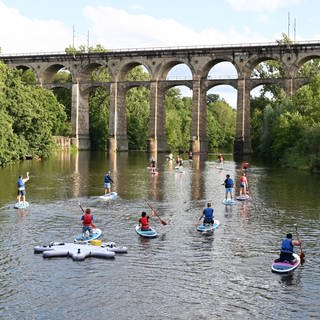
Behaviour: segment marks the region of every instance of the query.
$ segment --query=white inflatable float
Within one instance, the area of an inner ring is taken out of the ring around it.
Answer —
[[[115,257],[115,252],[108,249],[108,246],[102,247],[104,246],[99,246],[91,244],[83,244],[69,243],[57,242],[53,242],[46,246],[38,246],[34,247],[34,253],[38,254],[41,253],[44,258],[65,257],[71,257],[75,261],[81,261],[88,257],[93,257],[107,259],[111,259]]]

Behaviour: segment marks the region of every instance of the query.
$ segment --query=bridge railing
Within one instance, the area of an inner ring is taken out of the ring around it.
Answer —
[[[277,46],[282,45],[286,45],[285,43],[271,42],[264,43],[251,43],[229,44],[221,44],[203,45],[183,46],[161,47],[153,47],[131,48],[106,49],[105,53],[111,52],[115,53],[120,52],[133,52],[144,51],[175,50],[202,49],[217,48],[215,49],[224,48],[231,48],[258,47]],[[51,55],[63,55],[68,54],[64,51],[59,51],[55,52],[40,52],[18,53],[0,53],[0,57],[28,56]],[[289,45],[315,45],[320,46],[320,40],[309,40],[307,41],[292,41]],[[76,52],[75,55],[82,54],[86,54],[90,53],[95,54],[93,53],[99,54],[99,52]]]

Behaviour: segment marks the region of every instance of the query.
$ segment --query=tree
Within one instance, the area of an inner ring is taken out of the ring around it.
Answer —
[[[36,157],[47,157],[53,149],[53,144],[52,135],[57,133],[61,128],[65,120],[65,114],[62,105],[57,102],[52,92],[37,86],[33,86],[25,84],[22,74],[18,69],[10,69],[2,63],[0,63],[0,112],[1,118],[0,143],[0,165],[4,165],[16,159],[23,159],[28,155]]]

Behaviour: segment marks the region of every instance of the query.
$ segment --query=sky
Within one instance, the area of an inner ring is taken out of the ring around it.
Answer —
[[[316,0],[199,0],[195,1],[177,0],[28,0],[0,0],[0,45],[2,54],[63,52],[65,48],[71,45],[77,47],[84,45],[95,46],[99,44],[108,49],[175,47],[208,45],[245,44],[269,43],[282,38],[282,32],[289,33],[291,40],[302,41],[320,40],[320,24],[319,19],[320,1]]]

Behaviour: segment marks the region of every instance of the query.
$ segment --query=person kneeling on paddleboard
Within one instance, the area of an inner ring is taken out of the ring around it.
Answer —
[[[199,223],[202,218],[203,220],[203,224],[209,224],[213,225],[214,223],[214,211],[212,207],[210,202],[207,203],[207,209],[206,207],[203,211],[203,215],[200,217],[199,221]]]
[[[283,240],[282,240],[280,256],[279,258],[274,261],[277,262],[281,262],[286,261],[292,264],[294,264],[294,261],[295,259],[293,255],[293,250],[294,246],[298,246],[302,244],[301,240],[292,240],[292,234],[290,233],[289,232]]]
[[[149,218],[151,217],[147,216],[146,212],[142,212],[141,217],[139,220],[139,225],[141,230],[143,231],[147,231],[151,230],[150,227],[149,222]]]
[[[91,235],[93,234],[92,227],[94,226],[93,223],[93,215],[91,214],[91,210],[88,208],[87,208],[81,218],[83,226],[82,229],[82,235],[83,239],[86,235],[87,230],[89,233],[89,235]]]

